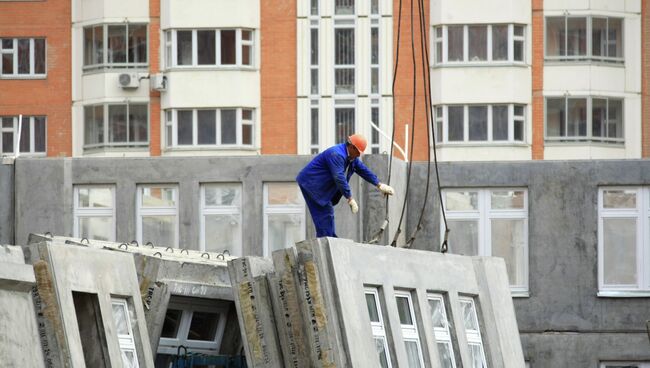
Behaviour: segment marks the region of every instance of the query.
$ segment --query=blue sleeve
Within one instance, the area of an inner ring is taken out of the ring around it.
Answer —
[[[376,186],[380,183],[377,177],[368,167],[364,165],[362,161],[357,158],[355,163],[355,172],[365,180],[370,183]]]
[[[339,155],[334,152],[332,152],[325,158],[331,175],[335,182],[338,189],[343,195],[346,198],[350,198],[352,195],[351,191],[346,179],[345,174],[345,158]]]

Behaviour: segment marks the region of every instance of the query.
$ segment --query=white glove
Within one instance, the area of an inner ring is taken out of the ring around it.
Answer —
[[[350,205],[351,211],[354,214],[358,213],[359,207],[356,201],[352,198],[351,197],[348,201],[349,207]]]
[[[381,183],[379,183],[378,188],[383,194],[388,195],[394,195],[394,189],[388,185]]]

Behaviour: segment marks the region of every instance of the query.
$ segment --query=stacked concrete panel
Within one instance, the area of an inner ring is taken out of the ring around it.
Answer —
[[[385,332],[388,343],[388,366],[404,366],[408,361],[395,293],[407,293],[413,301],[413,313],[422,352],[422,362],[425,366],[442,367],[436,343],[431,311],[427,299],[432,292],[442,295],[447,300],[456,366],[471,366],[473,357],[466,334],[460,300],[469,298],[475,302],[486,359],[488,366],[511,367],[523,367],[524,361],[505,266],[502,259],[486,257],[469,257],[354,243],[348,239],[320,238],[299,243],[293,248],[278,251],[273,254],[274,272],[266,271],[266,278],[255,277],[244,280],[232,280],[235,288],[247,285],[252,289],[268,287],[271,291],[266,300],[258,300],[265,295],[257,292],[255,302],[266,309],[273,307],[275,329],[266,326],[264,337],[268,337],[267,343],[279,341],[284,367],[382,367],[374,338],[365,291],[369,287],[379,290],[381,309],[385,316]],[[256,345],[264,343],[261,335],[250,336],[241,331],[248,352]],[[251,264],[260,260],[247,257],[228,264],[232,274],[243,264]],[[239,319],[243,325],[258,323],[251,314],[238,308]],[[250,360],[252,367],[267,367],[254,360]],[[235,294],[236,299],[250,296]]]

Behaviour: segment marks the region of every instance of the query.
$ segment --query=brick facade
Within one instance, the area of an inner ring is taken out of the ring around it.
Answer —
[[[149,7],[150,18],[149,29],[149,55],[150,75],[160,72],[160,38],[152,36],[160,34],[160,1],[156,0],[149,0]],[[152,90],[150,91],[149,114],[149,152],[151,156],[160,156],[163,143],[161,140],[161,111],[160,92]]]
[[[642,115],[641,119],[642,129],[642,157],[645,158],[650,157],[650,74],[650,13],[649,15],[650,0],[642,0],[642,12],[641,17],[642,27],[641,32],[642,46],[641,50],[642,54]]]
[[[532,134],[532,157],[535,161],[544,159],[544,114],[543,79],[544,57],[544,27],[543,0],[532,0],[532,116],[531,120]]]

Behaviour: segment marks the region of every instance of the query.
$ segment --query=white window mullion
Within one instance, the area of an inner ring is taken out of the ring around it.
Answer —
[[[469,56],[468,58],[469,52],[469,48],[468,27],[467,25],[463,25],[463,62],[468,62],[469,60]]]
[[[488,25],[487,28],[487,58],[486,62],[491,62],[493,61],[492,50],[492,25]]]
[[[195,147],[198,143],[198,110],[193,108],[192,113],[192,143]]]
[[[242,55],[241,51],[242,43],[242,33],[241,35],[242,30],[240,29],[236,29],[236,34],[235,32],[236,37],[235,42],[235,48],[236,58],[235,65],[237,66],[241,66],[242,64]]]
[[[468,142],[469,140],[469,106],[467,105],[463,105],[463,128],[464,126],[463,133],[463,142]],[[467,27],[465,27],[465,30],[467,30]]]
[[[493,105],[489,104],[490,105],[487,105],[487,141],[491,143],[494,139],[493,138]]]
[[[220,109],[216,109],[216,127],[217,141],[216,139],[217,145],[221,145],[222,144],[221,133],[221,111]]]
[[[443,26],[443,31],[442,50],[443,55],[442,59],[442,63],[447,63],[448,61],[448,49],[447,51],[448,45],[448,28],[445,24],[445,26]]]
[[[508,37],[507,48],[508,62],[514,62],[514,25],[509,23],[508,28]]]
[[[34,58],[35,52],[35,42],[34,38],[30,38],[29,41],[29,75],[34,75],[35,73],[35,62]]]
[[[221,66],[221,30],[215,30],[215,40],[216,60],[216,64],[217,66]]]

